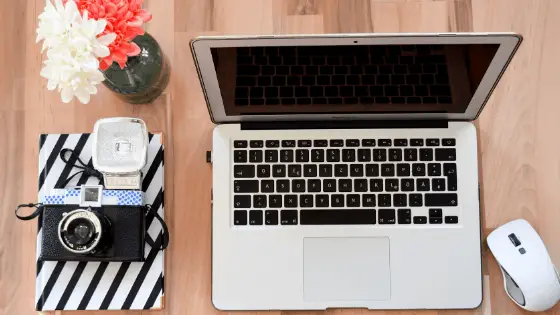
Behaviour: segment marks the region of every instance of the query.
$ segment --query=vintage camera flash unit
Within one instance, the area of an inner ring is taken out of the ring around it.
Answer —
[[[92,160],[94,168],[98,170],[103,174],[105,187],[107,189],[141,189],[141,170],[146,163],[148,144],[148,132],[145,123],[141,119],[133,118],[109,118],[99,120],[95,123],[93,135],[93,153]]]

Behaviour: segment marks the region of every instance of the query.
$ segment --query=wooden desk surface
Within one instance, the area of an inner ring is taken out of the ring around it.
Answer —
[[[560,62],[557,57],[560,50],[560,0],[484,0],[396,1],[324,0],[145,0],[154,17],[146,28],[162,45],[172,64],[172,79],[166,93],[153,104],[138,106],[124,104],[103,87],[89,105],[61,103],[58,93],[46,91],[46,81],[38,76],[41,66],[40,46],[34,43],[37,17],[44,7],[44,0],[3,0],[0,4],[2,14],[0,36],[0,171],[0,314],[33,314],[34,297],[36,224],[17,221],[13,214],[14,204],[36,200],[37,157],[37,137],[40,132],[58,133],[89,132],[97,119],[110,116],[137,116],[145,120],[152,131],[164,131],[166,138],[166,215],[171,232],[171,244],[167,254],[165,286],[166,309],[148,314],[217,314],[211,303],[210,259],[211,241],[211,217],[210,206],[211,168],[205,161],[205,151],[210,149],[212,128],[189,49],[189,40],[197,35],[368,32],[514,31],[522,34],[525,40],[477,123],[479,132],[482,190],[483,232],[485,236],[496,227],[514,218],[524,218],[532,223],[546,243],[554,261],[560,265],[560,239],[557,234],[560,221],[560,151],[558,143],[560,110]],[[506,297],[497,265],[486,248],[484,254],[484,302],[479,309],[466,311],[385,312],[392,314],[519,314],[523,312]],[[361,310],[329,310],[326,314],[360,314],[369,312]],[[322,312],[274,312],[285,314],[318,314]],[[139,314],[143,312],[114,312],[110,314]],[[558,305],[550,314],[560,313]]]

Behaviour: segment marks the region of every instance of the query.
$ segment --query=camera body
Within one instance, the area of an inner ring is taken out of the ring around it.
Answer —
[[[41,252],[39,259],[47,261],[115,261],[128,262],[144,260],[145,235],[145,209],[143,205],[143,192],[135,190],[104,190],[102,186],[82,186],[75,189],[54,189],[50,194],[43,197],[42,229]]]

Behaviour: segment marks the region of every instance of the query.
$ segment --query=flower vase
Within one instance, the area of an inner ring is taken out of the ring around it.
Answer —
[[[119,97],[119,98],[128,103],[135,104],[143,104],[150,103],[162,94],[166,87],[169,81],[169,65],[165,56],[156,40],[147,33],[136,36],[133,40],[140,48],[141,52],[136,56],[129,56],[126,65],[122,70],[116,61],[107,69],[103,72],[105,79],[102,83]]]

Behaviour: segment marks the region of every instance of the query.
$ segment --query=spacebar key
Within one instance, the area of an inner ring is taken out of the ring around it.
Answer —
[[[329,210],[308,209],[304,210],[300,210],[300,225],[357,225],[376,224],[376,210],[370,209],[359,209]]]
[[[436,206],[440,207],[445,206],[457,206],[458,204],[458,195],[455,193],[441,193],[437,194],[433,193],[428,193],[426,194],[425,195],[425,206],[429,207],[432,206]]]

